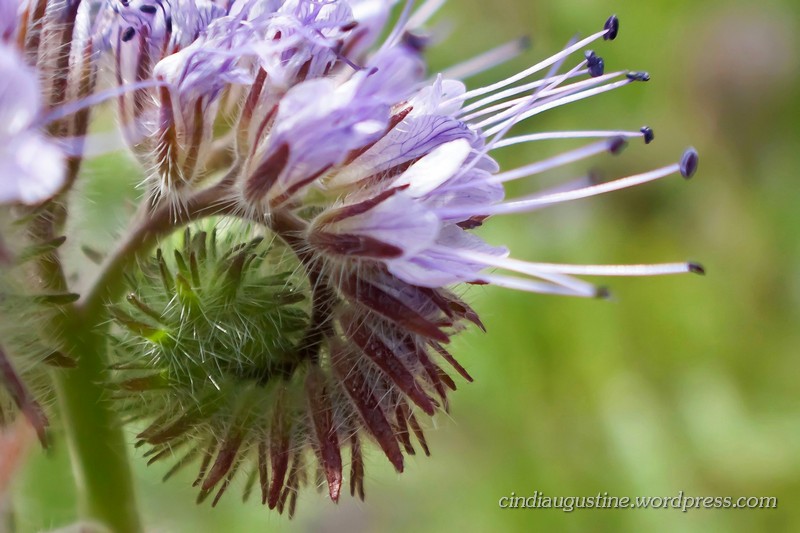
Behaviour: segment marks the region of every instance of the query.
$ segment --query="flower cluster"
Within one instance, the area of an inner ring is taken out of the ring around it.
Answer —
[[[0,28],[0,74],[11,80],[0,92],[0,202],[40,203],[76,180],[90,110],[106,100],[114,101],[123,138],[144,169],[143,199],[133,236],[107,261],[110,265],[155,234],[164,238],[157,254],[128,269],[131,293],[123,306],[112,292],[105,293],[116,325],[114,380],[121,411],[148,425],[138,436],[155,462],[185,448],[175,468],[199,458],[200,500],[217,490],[216,502],[238,471],[248,471],[247,494],[258,480],[264,504],[291,512],[310,457],[334,501],[339,500],[346,462],[341,452],[349,450],[351,492],[363,498],[363,439],[374,440],[398,472],[403,470],[404,454],[415,454],[411,434],[427,454],[422,418],[447,409],[447,393],[457,386],[444,367],[472,380],[445,347],[468,323],[483,327],[477,314],[458,296],[466,284],[487,284],[540,293],[600,298],[606,291],[574,276],[703,273],[698,264],[626,265],[560,265],[513,260],[505,247],[491,246],[473,232],[493,215],[520,213],[622,189],[677,174],[689,179],[697,170],[698,154],[689,148],[675,164],[603,183],[591,175],[529,196],[507,199],[503,185],[599,154],[618,154],[630,138],[653,142],[654,130],[568,131],[514,135],[515,125],[563,105],[650,79],[648,73],[624,70],[606,72],[604,60],[588,47],[617,37],[620,22],[612,15],[600,30],[510,77],[484,87],[468,89],[461,80],[516,56],[524,45],[516,41],[453,68],[450,75],[427,75],[422,55],[427,42],[422,28],[442,2],[428,0],[415,10],[408,0],[381,42],[394,0],[120,0],[17,3],[0,0],[1,11],[26,24]],[[552,139],[590,139],[589,144],[503,172],[492,156],[498,149]],[[212,215],[225,239],[208,241],[215,232],[196,220]],[[170,234],[192,223],[181,249]],[[54,74],[41,89],[31,67]],[[60,35],[68,35],[68,52],[51,50]],[[46,95],[48,113],[42,113],[38,94]]]

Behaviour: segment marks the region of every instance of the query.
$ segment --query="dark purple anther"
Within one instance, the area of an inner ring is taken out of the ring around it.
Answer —
[[[604,28],[606,30],[606,34],[603,37],[604,40],[613,40],[617,37],[619,29],[619,20],[616,15],[610,16],[605,23]]]
[[[654,131],[649,126],[645,126],[640,129],[640,130],[644,137],[645,144],[650,144],[654,139]]]
[[[121,41],[126,42],[130,41],[134,36],[135,34],[135,29],[132,27],[128,27],[122,32],[121,37],[120,36]]]
[[[684,178],[689,179],[696,173],[699,162],[699,156],[697,152],[694,148],[689,148],[684,153],[680,162],[680,173]]]
[[[650,81],[650,77],[649,73],[642,71],[634,71],[632,72],[628,72],[626,75],[627,78],[634,81],[638,81],[645,82]]]
[[[604,60],[600,57],[595,54],[593,50],[588,50],[585,52],[585,56],[587,63],[588,70],[591,77],[598,77],[604,75]]]
[[[606,287],[597,287],[596,291],[595,296],[597,299],[608,300],[612,298],[612,295],[610,290]]]
[[[141,12],[148,14],[155,14],[157,10],[157,7],[152,5],[143,5],[139,8]]]
[[[698,275],[703,275],[707,274],[705,269],[701,264],[692,262],[688,264],[688,268],[691,273],[700,274]]]
[[[621,153],[627,145],[627,141],[624,137],[618,136],[620,137],[615,137],[610,140],[608,146],[609,152],[613,155],[617,155]]]
[[[402,42],[412,50],[418,53],[424,52],[430,43],[430,38],[425,35],[421,35],[417,33],[409,32],[405,32],[402,37]]]

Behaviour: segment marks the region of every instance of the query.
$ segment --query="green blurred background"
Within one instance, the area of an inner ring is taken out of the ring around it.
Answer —
[[[576,175],[593,163],[609,178],[646,170],[675,161],[686,146],[695,145],[701,154],[700,172],[690,183],[674,178],[635,189],[523,215],[494,219],[483,233],[491,242],[509,244],[517,257],[539,261],[588,263],[663,262],[688,259],[703,261],[709,275],[643,279],[610,279],[613,301],[588,301],[524,294],[496,288],[473,289],[469,296],[487,324],[488,334],[470,330],[456,341],[455,353],[477,380],[453,394],[451,416],[439,416],[428,434],[433,456],[410,458],[405,474],[395,475],[377,451],[368,456],[367,502],[345,498],[337,507],[311,489],[301,493],[298,516],[292,522],[253,503],[242,506],[233,488],[217,509],[194,506],[195,493],[184,480],[160,484],[161,468],[146,469],[140,457],[136,462],[141,502],[152,531],[198,533],[216,531],[466,532],[542,530],[573,531],[800,531],[800,353],[800,186],[798,38],[799,5],[796,0],[740,1],[594,1],[452,0],[435,19],[453,30],[450,38],[429,52],[434,71],[518,36],[531,35],[535,46],[521,58],[469,82],[474,88],[556,52],[576,31],[586,35],[598,29],[609,14],[618,13],[622,25],[619,39],[594,46],[609,68],[648,69],[654,80],[546,113],[525,124],[525,131],[654,127],[657,139],[650,147],[634,141],[622,158],[599,158],[516,186],[515,195]],[[511,494],[530,495],[537,490],[551,496],[588,496],[603,492],[618,496],[777,496],[778,510],[587,510],[499,509],[498,498]],[[35,454],[21,479],[16,500],[21,531],[34,531],[68,522],[74,511],[64,445],[48,456]],[[107,199],[118,193],[120,161],[106,158],[89,167],[98,178],[89,183],[85,222],[109,228]],[[505,151],[499,159],[506,169],[578,144],[546,142]]]

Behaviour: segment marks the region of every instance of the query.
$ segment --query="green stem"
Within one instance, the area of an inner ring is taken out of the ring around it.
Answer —
[[[74,306],[65,306],[62,313],[56,316],[45,334],[52,335],[57,345],[77,361],[77,368],[53,371],[53,382],[72,459],[73,472],[81,506],[80,513],[82,518],[101,522],[116,533],[140,533],[142,529],[137,511],[132,477],[121,423],[104,398],[102,384],[106,379],[106,337],[102,331],[103,315],[84,315]],[[70,292],[58,254],[54,251],[36,262],[40,285],[44,288],[58,292]],[[64,211],[58,202],[52,202],[36,220],[31,229],[34,239],[46,242],[54,238],[56,216]]]
[[[74,309],[61,318],[62,338],[66,350],[79,361],[77,368],[54,371],[54,381],[63,423],[69,443],[74,476],[80,499],[80,514],[83,518],[99,521],[115,533],[138,533],[143,530],[138,514],[126,443],[119,418],[109,405],[102,384],[107,381],[107,364],[106,360],[107,338],[95,317],[85,317]]]
[[[70,447],[74,475],[81,500],[81,515],[85,518],[97,520],[108,526],[115,533],[139,533],[142,529],[136,506],[133,483],[122,425],[117,415],[109,406],[102,383],[108,383],[107,326],[106,302],[117,300],[124,289],[123,274],[141,255],[149,253],[159,238],[194,220],[234,210],[236,205],[228,197],[230,180],[225,180],[219,185],[198,193],[176,213],[172,206],[164,206],[146,215],[104,264],[98,277],[75,305],[67,307],[54,325],[65,350],[78,362],[77,368],[53,372],[57,396]],[[56,269],[54,263],[42,263],[41,273],[46,284],[65,291],[67,287],[60,264]]]

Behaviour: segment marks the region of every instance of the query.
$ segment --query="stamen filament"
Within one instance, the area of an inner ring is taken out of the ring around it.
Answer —
[[[529,42],[528,38],[523,37],[498,47],[445,69],[441,74],[445,79],[466,79],[498,65],[506,62],[516,57],[529,46]],[[535,82],[540,84],[543,82]]]
[[[546,294],[581,297],[588,298],[596,298],[604,293],[600,290],[595,289],[591,292],[582,292],[558,285],[554,284],[538,282],[526,279],[494,274],[481,274],[476,281],[516,290]]]
[[[556,63],[604,36],[608,30],[602,30],[567,47],[560,52],[508,78],[487,86],[467,92],[456,99],[458,100],[466,100],[496,91],[526,78]]]
[[[494,183],[502,183],[534,175],[575,162],[588,158],[601,153],[609,151],[610,147],[608,141],[599,141],[565,153],[512,170],[494,175],[489,180]]]
[[[536,95],[536,100],[542,100],[541,104],[552,100],[553,95],[562,97],[568,94],[574,94],[582,90],[597,86],[605,82],[625,74],[625,72],[621,71],[559,87],[545,88]],[[468,122],[478,117],[504,109],[512,107],[517,104],[527,101],[530,106],[535,101],[531,96],[527,96],[507,101],[488,107],[462,118],[463,121]],[[479,124],[478,127],[484,127],[502,120],[507,117],[510,113],[502,113],[494,116]],[[579,70],[574,68],[572,72],[582,72],[586,69]],[[558,83],[562,82],[566,79],[562,77]],[[570,73],[570,78],[576,77]]]
[[[608,130],[588,130],[584,131],[543,132],[503,139],[495,145],[495,148],[501,148],[519,144],[544,140],[567,139],[594,138],[613,138],[617,137],[630,138],[642,137],[645,135],[640,131]]]
[[[527,119],[545,111],[570,103],[611,91],[629,84],[635,80],[627,79],[599,87],[562,97],[550,102],[544,103],[522,113],[518,116],[513,117],[516,123]],[[503,129],[504,124],[498,124],[485,132],[485,136],[491,136]]]
[[[491,103],[534,89],[546,84],[551,80],[546,78],[532,82],[502,91],[486,97],[463,107],[460,112],[462,115],[480,108]],[[582,69],[575,72],[573,77],[578,77],[588,73],[588,69]]]

